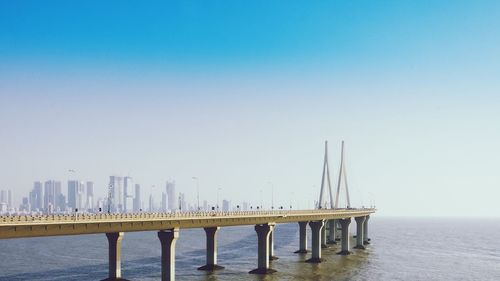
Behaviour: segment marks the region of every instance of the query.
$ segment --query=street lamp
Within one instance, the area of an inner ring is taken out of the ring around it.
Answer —
[[[191,178],[194,180],[196,180],[197,186],[197,207],[198,211],[200,211],[200,207],[199,194],[199,181],[198,177],[194,176]]]
[[[274,184],[272,182],[268,181],[268,184],[272,185],[271,186],[271,209],[274,209]]]
[[[219,193],[221,189],[220,186],[217,190],[217,212],[219,209]]]

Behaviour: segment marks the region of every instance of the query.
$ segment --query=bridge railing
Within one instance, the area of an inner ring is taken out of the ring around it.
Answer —
[[[252,211],[211,211],[177,212],[161,212],[119,213],[87,213],[77,214],[79,213],[69,214],[29,215],[4,215],[0,216],[0,224],[4,223],[49,222],[64,222],[79,221],[77,222],[93,221],[128,220],[158,219],[159,220],[163,219],[190,218],[194,219],[212,217],[223,217],[232,216],[236,217],[249,216],[263,216],[268,215],[272,216],[281,215],[290,215],[307,213],[312,214],[331,213],[332,211],[339,212],[366,211],[375,210],[371,208],[340,208],[336,209],[294,210],[274,210]]]

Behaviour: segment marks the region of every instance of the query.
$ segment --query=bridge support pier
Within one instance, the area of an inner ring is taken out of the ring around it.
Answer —
[[[328,248],[327,242],[326,227],[326,223],[321,230],[321,248]]]
[[[356,246],[353,248],[360,249],[365,249],[365,247],[363,244],[364,238],[363,240],[364,230],[364,223],[366,219],[365,215],[361,217],[355,217],[356,225]]]
[[[322,230],[324,227],[324,220],[319,220],[321,221],[313,221],[309,222],[309,226],[311,227],[312,237],[312,243],[311,248],[312,256],[310,259],[306,260],[306,262],[313,263],[318,263],[322,262],[321,253],[322,246],[321,244]]]
[[[308,222],[298,222],[299,226],[299,250],[294,252],[295,253],[307,253],[307,226]]]
[[[180,229],[176,228],[168,230],[163,230],[158,232],[158,236],[160,240],[161,244],[161,281],[175,281],[175,247],[176,241],[179,236],[179,230]]]
[[[275,225],[272,225],[271,227],[271,231],[269,235],[269,260],[275,260],[279,259],[278,257],[274,255],[274,237]]]
[[[221,228],[219,227],[206,227],[208,228],[204,228],[204,230],[206,234],[206,265],[203,266],[198,268],[198,270],[212,271],[217,270],[223,269],[224,267],[218,265],[217,262],[217,247],[216,243],[217,231]]]
[[[121,242],[123,238],[124,232],[116,232],[112,233],[105,233],[108,241],[109,255],[109,273],[108,278],[102,281],[116,281],[120,280],[124,281],[125,279],[121,278]]]
[[[328,237],[327,244],[337,244],[336,239],[336,232],[337,224],[336,220],[330,220],[328,221],[329,227],[329,233]]]
[[[365,245],[370,244],[368,236],[368,221],[370,217],[368,214],[365,218],[363,229],[363,244]]]
[[[341,251],[337,254],[342,255],[348,255],[352,252],[349,251],[350,246],[349,235],[349,226],[351,222],[351,218],[347,218],[345,219],[340,219],[339,222],[341,226]]]
[[[269,267],[269,238],[273,228],[274,224],[262,224],[260,225],[255,225],[255,231],[257,232],[258,240],[258,268],[253,270],[248,273],[252,274],[269,274],[277,272]]]

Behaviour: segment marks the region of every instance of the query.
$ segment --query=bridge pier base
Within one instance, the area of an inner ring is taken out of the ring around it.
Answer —
[[[276,226],[274,225],[271,226],[271,231],[269,235],[269,260],[275,260],[279,259],[278,257],[274,255],[274,233]]]
[[[351,218],[348,218],[339,220],[341,227],[341,251],[336,254],[343,255],[348,255],[352,252],[349,251],[350,246],[349,235],[349,226],[351,222]]]
[[[365,245],[370,244],[368,236],[368,221],[370,217],[368,214],[366,217],[365,215],[365,219],[363,227],[363,244]]]
[[[365,247],[363,244],[364,238],[363,240],[364,230],[364,223],[366,219],[367,218],[363,216],[361,217],[355,217],[356,225],[356,246],[353,248],[360,249],[365,249]]]
[[[336,239],[336,232],[337,224],[336,220],[330,220],[328,221],[329,227],[329,233],[327,241],[327,244],[337,244]]]
[[[179,229],[177,228],[167,230],[163,230],[158,232],[158,236],[161,243],[161,281],[175,281],[175,247],[176,241],[179,236]]]
[[[269,267],[269,237],[272,230],[274,224],[262,224],[260,225],[255,225],[255,231],[257,232],[258,242],[258,268],[253,270],[248,273],[252,274],[269,274],[277,272]]]
[[[307,253],[307,226],[308,222],[298,222],[299,226],[299,250],[294,252],[295,253]]]
[[[126,281],[126,279],[121,278],[121,242],[123,238],[124,232],[116,232],[112,233],[105,233],[108,241],[109,255],[109,273],[108,278],[102,281],[116,281],[120,280],[122,281]]]
[[[217,231],[221,228],[219,227],[206,227],[208,228],[204,228],[204,230],[206,234],[206,265],[203,266],[198,268],[198,270],[212,271],[217,270],[224,269],[224,267],[218,265],[217,262],[217,247],[216,243]]]
[[[313,221],[309,222],[309,226],[311,227],[312,237],[312,243],[311,248],[312,256],[310,259],[306,260],[306,262],[313,263],[318,263],[322,262],[321,254],[322,246],[321,244],[322,230],[324,227],[324,220],[319,220],[321,221]]]

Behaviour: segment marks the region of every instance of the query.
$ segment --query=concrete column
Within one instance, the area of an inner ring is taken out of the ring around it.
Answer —
[[[336,241],[336,224],[337,224],[336,220],[330,220],[328,221],[329,227],[329,234],[327,242],[329,244],[337,244]]]
[[[160,240],[161,244],[161,265],[162,281],[175,281],[175,247],[176,241],[179,236],[179,230],[180,229],[176,228],[168,230],[163,230],[158,232],[158,236]]]
[[[109,254],[109,276],[106,280],[125,280],[121,278],[121,242],[123,238],[124,232],[115,232],[113,233],[105,233],[108,240]]]
[[[319,263],[322,261],[321,256],[321,248],[322,250],[321,243],[322,230],[324,227],[324,220],[319,220],[321,221],[313,221],[309,222],[309,226],[311,227],[312,234],[312,244],[311,246],[312,256],[310,259],[306,260],[306,262],[315,263]]]
[[[257,232],[258,242],[258,268],[251,271],[248,273],[255,274],[268,274],[276,272],[275,270],[269,268],[269,237],[272,230],[273,224],[264,224],[260,225],[255,225],[255,231]]]
[[[321,248],[328,248],[326,236],[326,226],[325,224],[321,230]]]
[[[217,262],[217,250],[216,241],[217,231],[221,228],[219,227],[210,227],[208,228],[204,228],[204,230],[206,234],[206,265],[203,266],[198,268],[198,270],[214,271],[215,270],[223,269],[224,267],[218,265]]]
[[[299,250],[297,251],[294,252],[296,253],[307,253],[307,226],[308,222],[299,222]]]
[[[275,225],[272,225],[270,234],[269,235],[269,260],[275,260],[279,259],[278,257],[274,255],[274,237]]]
[[[363,216],[361,217],[355,217],[356,225],[356,246],[353,248],[360,249],[365,249],[363,242],[364,227],[365,217]]]
[[[350,253],[349,248],[349,227],[351,220],[351,218],[348,218],[344,219],[338,220],[341,226],[341,251],[337,254],[344,255],[349,255]]]
[[[365,245],[370,244],[370,239],[368,237],[368,221],[370,217],[368,214],[365,218],[366,218],[364,222],[363,231],[363,240],[364,238],[363,244]]]

